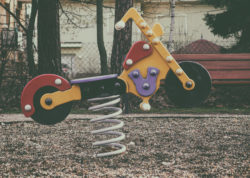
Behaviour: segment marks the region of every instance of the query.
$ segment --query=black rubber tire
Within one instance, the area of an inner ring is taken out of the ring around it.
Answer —
[[[51,93],[57,91],[58,91],[58,89],[51,86],[47,86],[41,88],[35,93],[33,101],[34,102],[35,112],[31,117],[32,119],[41,124],[46,125],[52,125],[60,122],[64,120],[70,112],[72,106],[72,102],[66,103],[56,107],[55,108],[51,110],[44,110],[40,104],[40,100],[42,96],[46,93]]]
[[[168,97],[176,106],[183,107],[194,107],[200,105],[208,96],[210,92],[211,88],[211,79],[209,74],[207,70],[201,65],[197,63],[189,61],[185,61],[187,62],[182,62],[179,64],[191,80],[192,79],[195,83],[195,88],[192,90],[185,90],[182,85],[182,84],[172,70],[169,70],[169,71],[165,79],[165,87],[166,93]]]

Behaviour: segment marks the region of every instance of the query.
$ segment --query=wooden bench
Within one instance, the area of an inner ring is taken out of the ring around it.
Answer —
[[[185,61],[193,61],[202,64],[209,72],[212,79],[212,83],[215,85],[228,84],[250,84],[250,53],[246,53],[242,54],[173,54],[173,56],[178,62]]]

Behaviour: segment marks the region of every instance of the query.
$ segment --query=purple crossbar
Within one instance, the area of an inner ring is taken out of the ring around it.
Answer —
[[[106,75],[91,77],[78,79],[72,80],[69,82],[72,84],[86,83],[91,82],[103,80],[117,78],[118,76],[118,74],[109,74],[111,75]]]

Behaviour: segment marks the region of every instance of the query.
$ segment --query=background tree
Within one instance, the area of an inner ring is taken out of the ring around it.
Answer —
[[[120,73],[122,68],[122,63],[124,59],[125,56],[129,50],[131,46],[132,38],[132,22],[130,19],[126,24],[125,28],[119,31],[115,30],[114,31],[113,43],[111,59],[111,72],[114,73]],[[115,23],[117,23],[123,16],[128,10],[129,8],[133,6],[133,0],[116,0],[115,7]]]
[[[2,49],[2,45],[0,49],[1,50],[0,53],[0,90],[1,88],[3,79],[3,76],[5,71],[5,67],[7,62],[9,51],[5,49]],[[1,89],[0,91],[1,94]]]
[[[100,56],[101,68],[101,74],[107,74],[108,72],[107,59],[107,55],[104,43],[103,36],[103,0],[97,0],[96,2],[96,6],[97,26],[97,43]]]
[[[32,4],[31,15],[29,21],[27,32],[27,38],[26,36],[27,45],[26,49],[27,55],[27,59],[28,63],[29,73],[31,76],[35,76],[37,74],[37,70],[35,66],[34,57],[33,42],[33,38],[35,23],[38,6],[38,4],[37,0],[32,0]]]
[[[121,73],[122,67],[122,63],[131,46],[132,38],[132,22],[130,19],[126,24],[125,28],[121,30],[118,31],[114,29],[113,45],[112,49],[111,60],[111,72],[114,73]],[[115,9],[115,25],[118,21],[122,20],[121,19],[128,10],[129,8],[133,6],[133,0],[116,0]],[[125,113],[129,113],[130,108],[128,102],[128,98],[126,94],[122,96],[122,107],[125,108]]]
[[[175,0],[170,0],[170,18],[171,16],[170,31],[169,37],[168,48],[168,49],[171,54],[174,50],[174,40],[173,36],[174,38],[174,34],[175,18]]]
[[[207,14],[204,19],[205,19],[206,23],[214,34],[220,36],[224,38],[234,37],[237,39],[237,43],[229,50],[232,52],[250,52],[250,11],[249,9],[250,5],[250,1],[248,0],[204,0],[202,1],[213,6],[216,8],[225,8],[225,11],[215,14]]]
[[[59,11],[59,0],[38,0],[38,73],[40,74],[45,73],[49,73],[62,74],[61,63],[61,55],[60,34]]]

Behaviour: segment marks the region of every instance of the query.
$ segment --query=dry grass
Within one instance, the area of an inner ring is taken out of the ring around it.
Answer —
[[[180,176],[198,177],[203,176],[225,176],[246,177],[250,175],[249,168],[249,128],[250,118],[245,117],[243,118],[145,118],[132,118],[124,119],[125,123],[123,130],[127,137],[123,142],[127,147],[126,153],[121,155],[103,158],[94,158],[93,154],[101,151],[101,147],[93,148],[91,144],[97,139],[90,133],[94,124],[90,123],[89,120],[67,120],[54,126],[43,126],[33,122],[1,123],[0,128],[0,174],[4,177],[31,176],[38,177],[42,176],[79,177],[86,175],[90,177],[104,176],[105,177],[136,177],[141,176],[146,177],[159,176],[157,177]]]

